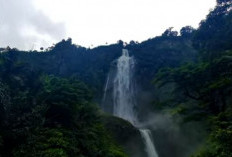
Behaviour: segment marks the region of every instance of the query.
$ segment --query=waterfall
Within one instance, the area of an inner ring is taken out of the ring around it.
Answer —
[[[108,74],[107,78],[104,90],[103,101],[104,102],[106,98],[107,89],[108,89],[109,80],[109,76]]]
[[[134,65],[134,58],[129,56],[128,50],[124,49],[123,48],[122,55],[117,61],[117,70],[116,75],[114,80],[113,99],[114,106],[113,107],[113,114],[116,116],[120,117],[129,121],[134,124],[136,122],[135,115],[134,106],[135,108],[134,97],[134,86],[132,80],[133,69]]]
[[[138,122],[137,117],[135,110],[136,103],[135,102],[135,86],[133,80],[133,74],[135,61],[134,58],[129,56],[129,54],[128,50],[124,49],[122,51],[122,56],[118,58],[117,63],[117,70],[113,86],[113,114],[118,117],[122,118],[129,121],[134,125],[135,125],[135,127]],[[155,147],[152,141],[152,138],[150,130],[146,129],[140,129],[140,132],[143,139],[143,141],[146,147],[146,151],[148,155],[148,157],[158,157]]]
[[[146,146],[146,152],[148,153],[148,157],[158,157],[157,151],[156,150],[152,141],[152,135],[150,131],[151,130],[145,129],[140,129],[140,132]]]

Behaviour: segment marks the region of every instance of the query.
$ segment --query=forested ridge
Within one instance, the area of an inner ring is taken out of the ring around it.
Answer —
[[[142,157],[144,152],[135,152],[140,150],[144,150],[138,130],[128,122],[104,112],[101,103],[108,74],[115,68],[115,60],[120,57],[123,49],[127,49],[135,59],[135,73],[136,85],[138,89],[137,108],[141,121],[146,121],[148,112],[153,113],[167,114],[178,121],[180,126],[192,122],[198,122],[204,125],[204,138],[188,156],[195,157],[232,157],[232,46],[232,0],[217,0],[217,5],[199,25],[199,28],[195,29],[190,26],[185,26],[180,30],[180,34],[171,27],[166,30],[162,35],[140,43],[133,41],[126,44],[121,40],[115,44],[97,47],[92,49],[73,44],[71,38],[61,41],[46,49],[41,48],[41,51],[22,51],[15,48],[0,48],[0,156],[5,157],[83,157]],[[184,157],[186,153],[172,152],[173,156]],[[184,147],[177,144],[178,150],[185,152]],[[157,150],[163,157],[170,156],[161,151]],[[158,144],[157,148],[161,148],[163,144]],[[165,133],[165,128],[161,131]]]

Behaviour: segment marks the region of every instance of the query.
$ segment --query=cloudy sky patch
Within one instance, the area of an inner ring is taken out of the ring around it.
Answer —
[[[32,49],[37,48],[41,46],[49,46],[52,42],[56,42],[65,37],[66,31],[64,23],[55,22],[50,19],[49,15],[45,15],[41,10],[37,9],[32,2],[32,0],[0,0],[0,47],[5,47],[7,46],[16,47],[20,49]]]
[[[63,39],[64,38],[71,37],[75,43],[88,47],[92,45],[95,46],[107,43],[114,43],[120,39],[128,42],[131,40],[142,41],[161,34],[167,28],[172,26],[177,30],[186,25],[191,25],[196,28],[201,20],[205,18],[211,8],[212,9],[216,4],[216,0],[0,0],[0,47],[10,46],[22,49],[30,49],[49,46]]]

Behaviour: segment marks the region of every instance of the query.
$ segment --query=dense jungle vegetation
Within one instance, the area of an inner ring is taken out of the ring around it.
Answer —
[[[160,70],[155,79],[154,83],[159,86],[163,86],[171,82],[175,83],[175,90],[176,96],[174,101],[170,100],[177,112],[183,114],[187,121],[193,120],[206,121],[208,132],[207,142],[195,153],[194,157],[232,157],[232,151],[231,147],[232,143],[232,116],[231,111],[232,95],[232,73],[231,69],[232,57],[232,17],[231,6],[232,2],[228,0],[226,1],[217,0],[217,7],[209,13],[206,20],[202,21],[198,30],[194,34],[192,39],[193,45],[198,52],[198,58],[197,62],[187,63],[175,68],[165,68]]]
[[[174,117],[178,115],[182,117],[182,123],[187,123],[193,121],[199,121],[205,124],[207,135],[206,139],[192,155],[192,157],[232,157],[232,25],[232,0],[217,0],[217,5],[200,24],[197,30],[188,25],[180,30],[180,34],[169,27],[162,35],[140,43],[132,41],[125,46],[123,40],[111,45],[98,47],[90,49],[73,44],[71,38],[62,41],[44,50],[38,51],[22,51],[15,48],[1,48],[0,59],[0,156],[5,157],[105,157],[122,157],[133,156],[129,149],[138,149],[141,145],[138,131],[128,122],[109,115],[101,110],[100,103],[103,93],[104,86],[108,74],[115,65],[114,61],[120,56],[123,48],[127,48],[136,59],[136,67],[135,76],[141,93],[149,92],[149,99],[141,94],[138,98],[138,112],[143,118],[148,110],[154,112],[162,112],[166,111]],[[168,94],[162,95],[162,91],[170,87]],[[138,146],[132,146],[126,143],[138,143]]]

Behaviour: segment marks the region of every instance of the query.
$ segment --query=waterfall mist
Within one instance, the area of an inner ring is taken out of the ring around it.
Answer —
[[[164,157],[188,157],[192,155],[195,151],[201,147],[204,141],[207,136],[207,132],[205,130],[205,126],[207,125],[202,122],[196,121],[187,122],[183,120],[185,119],[180,115],[176,115],[174,116],[169,113],[159,111],[161,112],[147,112],[147,115],[143,123],[140,123],[142,128],[148,128],[152,131],[153,139],[155,139],[156,149],[158,150],[159,156]]]

